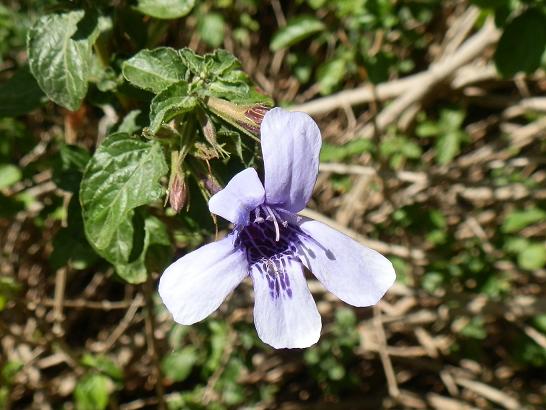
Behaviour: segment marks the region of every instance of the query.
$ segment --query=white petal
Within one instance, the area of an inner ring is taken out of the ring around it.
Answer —
[[[265,172],[265,186],[267,203],[292,212],[298,212],[302,210],[310,199],[317,177],[321,144],[321,135],[318,126],[310,116],[301,112],[290,112],[277,107],[266,113],[261,125],[261,141]]]
[[[322,223],[312,220],[307,220],[300,224],[300,228],[313,239],[303,239],[305,256],[300,258],[306,267],[318,278],[325,288],[350,305],[361,307],[373,305],[377,303],[394,282],[396,276],[393,266],[389,260],[377,252],[361,245],[347,236]]]
[[[237,225],[247,225],[249,218],[249,213],[258,206],[264,203],[265,197],[265,191],[255,169],[251,168],[247,168],[234,176],[229,182],[224,189],[218,192],[209,199],[209,210],[213,213],[220,216]]]
[[[255,264],[251,271],[251,275],[253,280],[255,297],[254,318],[256,329],[261,340],[275,348],[306,348],[317,342],[320,336],[321,324],[321,319],[312,296],[309,291],[300,263],[299,262],[286,263],[286,276],[277,275],[258,270]],[[288,277],[288,282],[283,278]]]
[[[245,255],[240,251],[233,248],[233,237],[230,236],[216,242],[204,246],[184,256],[169,266],[161,276],[159,284],[159,292],[161,299],[173,316],[175,321],[181,324],[188,325],[202,320],[215,311],[226,297],[248,274],[248,266]]]

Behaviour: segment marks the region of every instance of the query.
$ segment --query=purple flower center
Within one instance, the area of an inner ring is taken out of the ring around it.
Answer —
[[[283,220],[279,211],[267,206],[259,206],[252,213],[254,220],[239,231],[235,245],[244,249],[251,272],[254,267],[268,282],[271,297],[277,299],[284,294],[291,299],[292,293],[288,271],[288,265],[293,262],[301,263],[297,255],[298,249],[301,245],[298,235],[304,234],[299,228]]]

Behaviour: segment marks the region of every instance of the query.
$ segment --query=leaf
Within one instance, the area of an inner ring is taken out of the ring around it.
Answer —
[[[518,265],[522,268],[530,271],[540,269],[546,265],[546,247],[542,244],[537,243],[533,243],[523,250],[518,256]]]
[[[502,232],[507,233],[511,233],[519,231],[524,228],[528,226],[536,223],[541,222],[546,220],[546,211],[536,208],[530,208],[530,209],[515,211],[512,212],[507,216],[502,225]]]
[[[87,92],[88,82],[91,69],[92,45],[98,34],[98,20],[90,16],[85,16],[84,11],[79,10],[61,14],[53,14],[42,16],[29,30],[27,45],[30,69],[40,87],[48,97],[56,103],[70,110],[76,110],[80,105]]]
[[[35,79],[30,72],[27,66],[16,72],[9,80],[0,85],[0,117],[17,116],[24,114],[31,111],[40,106],[44,95]]]
[[[445,165],[451,162],[455,156],[459,153],[462,133],[460,132],[453,131],[442,134],[438,139],[436,145],[436,159],[437,163],[441,165]]]
[[[494,57],[495,63],[498,71],[505,77],[510,77],[519,72],[531,73],[538,69],[541,63],[541,60],[546,48],[546,15],[536,9],[530,8],[509,22],[505,27],[498,44]]]
[[[89,241],[98,252],[109,260],[124,260],[128,262],[131,251],[133,233],[130,219],[133,209],[159,199],[163,193],[163,188],[159,182],[160,178],[166,174],[168,170],[160,144],[154,141],[143,141],[123,133],[117,133],[108,136],[99,147],[86,167],[81,184],[80,197],[86,234]],[[115,251],[108,248],[115,244]]]
[[[165,225],[157,218],[153,216],[146,216],[144,223],[144,241],[141,252],[136,259],[129,263],[119,263],[115,265],[117,274],[128,282],[134,284],[143,282],[146,280],[148,271],[146,264],[146,259],[149,249],[155,245],[166,247],[170,247],[170,239]],[[164,269],[164,266],[159,267]]]
[[[200,36],[203,41],[212,47],[218,47],[222,44],[224,40],[225,24],[224,19],[222,15],[218,13],[206,13],[200,17],[197,27]]]
[[[299,16],[288,21],[287,25],[278,30],[274,35],[270,44],[270,50],[275,51],[292,46],[318,32],[322,31],[325,27],[324,23],[312,16]]]
[[[172,352],[166,355],[163,359],[161,366],[162,371],[165,376],[174,382],[184,381],[189,375],[193,366],[197,360],[197,356],[196,349],[192,346],[188,346],[181,350]]]
[[[11,164],[0,164],[0,190],[8,187],[19,181],[22,177],[22,173],[20,169],[16,166]]]
[[[129,82],[137,87],[153,92],[157,94],[169,86],[180,81],[185,79],[187,69],[184,65],[177,51],[171,48],[166,47],[162,47],[151,50],[143,50],[139,52],[131,58],[123,63],[122,68],[123,75]]]
[[[186,82],[180,82],[172,85],[154,97],[150,106],[150,130],[152,134],[157,133],[162,123],[169,121],[178,115],[191,111],[197,106],[198,101],[194,96],[188,95],[189,88]]]
[[[344,58],[336,58],[329,61],[319,67],[317,71],[317,79],[319,87],[320,93],[324,95],[331,94],[340,84],[346,74],[346,66],[347,64]]]
[[[115,380],[119,381],[123,379],[123,371],[113,360],[108,357],[104,355],[93,355],[89,353],[84,353],[82,360],[82,364],[95,369],[104,374],[110,377]]]
[[[182,17],[188,14],[194,6],[196,0],[139,0],[136,9],[142,13],[159,19],[174,19]]]
[[[98,374],[88,374],[79,380],[74,391],[74,395],[76,407],[77,410],[104,410],[108,404],[109,398],[109,388],[110,380],[108,377]]]

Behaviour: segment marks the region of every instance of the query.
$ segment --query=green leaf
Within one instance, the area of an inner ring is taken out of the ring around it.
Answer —
[[[187,83],[183,82],[180,82],[172,85],[154,97],[150,106],[150,130],[154,135],[158,131],[162,123],[167,122],[179,115],[193,110],[197,105],[198,101],[196,97],[188,95],[189,88]]]
[[[505,77],[510,77],[518,72],[522,71],[529,74],[535,71],[541,65],[541,60],[546,48],[546,16],[541,12],[535,9],[530,8],[509,22],[505,27],[497,47],[494,58],[498,71]]]
[[[511,233],[519,231],[524,228],[528,226],[536,223],[541,222],[546,220],[546,213],[544,210],[536,208],[528,208],[530,209],[514,211],[509,214],[504,221],[502,225],[502,231],[506,233]]]
[[[165,376],[174,382],[179,382],[185,380],[189,375],[193,366],[197,360],[197,355],[196,350],[193,346],[189,346],[182,349],[182,350],[171,352],[165,356],[161,364],[162,371]]]
[[[139,0],[136,9],[142,13],[159,19],[174,19],[182,17],[188,14],[194,6],[196,0]]]
[[[40,105],[44,95],[35,79],[31,74],[27,66],[18,71],[7,81],[0,85],[0,117],[17,116],[24,114],[33,110]]]
[[[62,14],[53,14],[42,16],[32,27],[29,32],[27,44],[30,69],[40,87],[52,101],[70,110],[76,110],[80,105],[87,92],[88,82],[91,70],[92,46],[98,34],[98,19],[91,17],[85,16],[84,11],[74,11]]]
[[[110,379],[107,377],[100,374],[89,374],[79,380],[74,391],[74,397],[77,410],[104,410],[108,404],[109,398],[109,389]]]
[[[343,58],[336,58],[329,61],[319,67],[317,71],[317,77],[320,93],[324,95],[327,95],[333,92],[341,83],[346,74],[347,61]]]
[[[166,47],[162,47],[151,50],[143,50],[139,52],[131,58],[123,63],[122,70],[124,77],[132,84],[140,88],[151,91],[157,94],[169,86],[180,81],[185,79],[186,69],[177,51],[171,48]]]
[[[325,26],[319,19],[311,16],[299,16],[290,20],[285,27],[280,28],[274,35],[270,44],[270,49],[273,51],[277,51],[283,48],[289,47],[318,32],[324,30]]]
[[[542,244],[535,243],[531,244],[520,253],[517,260],[520,267],[527,270],[533,270],[540,269],[546,265],[546,247]]]
[[[141,283],[145,281],[147,277],[148,271],[146,264],[146,258],[150,247],[156,245],[164,247],[170,247],[170,239],[165,225],[157,218],[153,216],[146,216],[144,223],[144,241],[142,249],[137,258],[129,263],[119,263],[115,264],[117,274],[129,283]],[[164,266],[160,266],[160,268],[164,268]]]
[[[113,360],[106,356],[102,355],[92,355],[88,353],[85,353],[82,359],[82,364],[90,367],[95,369],[104,374],[111,377],[112,379],[119,380],[123,379],[123,373],[121,369]]]
[[[222,15],[218,13],[206,13],[200,17],[197,27],[200,36],[202,40],[212,47],[218,47],[222,44],[224,40],[225,24],[224,19]]]
[[[462,133],[460,132],[453,131],[442,134],[438,139],[436,145],[436,159],[437,163],[441,165],[445,165],[451,162],[455,156],[459,153]]]
[[[12,185],[20,180],[22,176],[22,172],[17,166],[10,164],[0,164],[0,189],[3,189]]]
[[[116,133],[107,137],[99,147],[86,167],[81,184],[80,197],[86,234],[89,241],[98,252],[109,260],[129,261],[132,245],[133,230],[131,225],[132,211],[139,206],[147,204],[159,199],[163,193],[163,188],[159,182],[160,178],[166,174],[168,170],[160,143],[153,141],[143,141],[124,133]],[[116,249],[112,249],[113,244]]]

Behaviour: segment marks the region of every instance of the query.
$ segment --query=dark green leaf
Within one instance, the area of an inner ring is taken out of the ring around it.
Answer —
[[[323,64],[318,68],[317,75],[317,79],[319,87],[320,93],[326,95],[332,93],[340,84],[346,74],[346,67],[347,65],[345,59],[341,58],[336,58]]]
[[[80,196],[86,234],[90,242],[103,256],[108,255],[107,259],[112,259],[129,261],[132,244],[131,219],[133,209],[159,199],[163,193],[163,188],[158,181],[168,170],[160,144],[153,141],[142,141],[122,132],[107,137],[99,147],[87,165],[81,185]],[[116,245],[117,251],[111,251],[112,241]]]
[[[196,0],[139,0],[136,9],[144,14],[160,19],[174,19],[182,17],[188,14],[194,6]]]
[[[87,92],[92,57],[92,45],[98,34],[98,19],[84,16],[84,11],[73,11],[62,14],[53,14],[42,16],[31,28],[28,35],[28,51],[30,68],[39,85],[48,97],[56,103],[71,110],[76,110],[80,105]]]
[[[0,85],[0,117],[13,116],[17,116],[31,111],[40,105],[44,95],[34,77],[32,76],[27,67],[25,67],[16,72],[8,81]]]
[[[124,77],[131,83],[137,87],[151,91],[157,94],[169,86],[184,79],[186,74],[186,69],[177,51],[171,48],[164,47],[151,50],[142,50],[130,59],[123,63],[122,69]]]
[[[498,71],[505,77],[510,77],[519,72],[532,73],[540,66],[542,57],[546,48],[546,16],[540,11],[533,9],[529,9],[512,20],[506,25],[498,44],[494,58]]]
[[[150,106],[150,130],[154,135],[158,131],[162,123],[169,121],[178,115],[191,111],[196,107],[198,101],[194,96],[188,95],[188,86],[186,82],[181,82],[172,85],[154,97]]]
[[[325,27],[323,23],[315,17],[309,16],[299,16],[290,20],[285,27],[280,28],[274,35],[270,44],[270,49],[273,51],[277,51],[283,48],[289,47],[318,32],[322,31]]]

